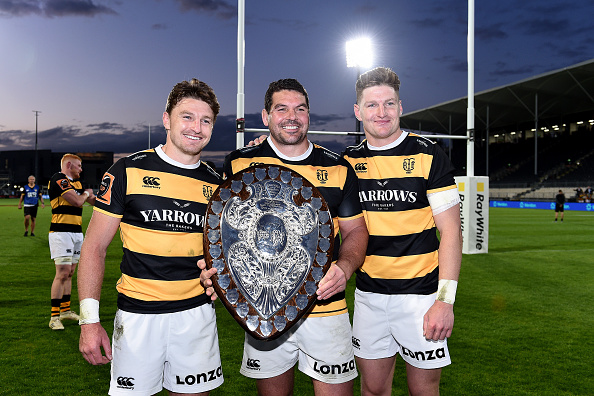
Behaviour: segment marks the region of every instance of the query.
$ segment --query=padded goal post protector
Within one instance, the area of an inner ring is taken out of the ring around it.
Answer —
[[[473,254],[488,253],[489,227],[489,178],[485,176],[464,176],[455,178],[460,196],[460,211],[463,241],[463,254]]]

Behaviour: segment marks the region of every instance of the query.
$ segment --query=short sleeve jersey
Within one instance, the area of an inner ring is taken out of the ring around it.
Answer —
[[[338,219],[345,220],[355,219],[362,216],[361,205],[358,198],[359,192],[356,176],[350,164],[337,154],[317,145],[312,144],[309,151],[302,156],[290,160],[279,156],[268,140],[257,146],[243,148],[232,152],[225,158],[224,167],[224,172],[227,178],[244,169],[257,164],[280,165],[290,168],[303,176],[318,189],[328,204],[334,223],[335,232],[334,253],[333,261],[337,259],[340,246]],[[347,312],[345,292],[337,294],[324,303],[318,302],[310,315],[324,316]]]
[[[27,183],[27,185],[25,185],[24,190],[22,194],[24,197],[23,204],[26,208],[27,207],[37,206],[40,194],[40,188],[38,185],[34,185],[34,187],[30,187]]]
[[[440,147],[428,139],[412,133],[404,132],[396,142],[379,149],[370,149],[366,140],[357,146],[347,148],[344,157],[352,164],[359,180],[361,202],[370,236],[364,265],[357,271],[356,287],[363,291],[385,294],[430,294],[437,291],[438,273],[438,253],[439,243],[436,227],[428,199],[428,194],[457,188],[453,176],[454,168],[449,159]]]
[[[70,180],[64,173],[58,172],[51,177],[48,187],[49,197],[52,210],[52,218],[50,226],[50,232],[69,232],[82,233],[82,207],[77,207],[70,204],[67,200],[62,196],[69,191],[74,191],[79,195],[84,192],[80,180]]]
[[[120,218],[120,233],[123,244],[123,255],[120,267],[122,275],[116,286],[118,293],[118,308],[133,313],[169,313],[194,308],[210,301],[199,282],[200,270],[195,263],[203,257],[203,233],[204,217],[209,198],[221,182],[220,176],[202,161],[195,166],[185,166],[172,160],[159,148],[139,152],[119,160],[105,173],[97,196],[94,210],[107,215]]]

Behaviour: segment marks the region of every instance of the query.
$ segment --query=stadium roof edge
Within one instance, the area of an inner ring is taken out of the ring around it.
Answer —
[[[490,130],[516,126],[523,123],[534,122],[537,114],[539,120],[550,119],[563,120],[577,114],[590,113],[594,115],[594,58],[574,65],[538,75],[509,84],[475,93],[475,129],[486,129],[488,111],[488,122]],[[466,96],[405,114],[401,118],[401,126],[405,129],[443,134],[450,134],[449,125],[451,120],[451,134],[466,134],[468,96]]]

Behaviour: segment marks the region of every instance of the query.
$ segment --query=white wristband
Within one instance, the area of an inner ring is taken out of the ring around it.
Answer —
[[[99,316],[99,301],[95,299],[91,298],[85,298],[79,303],[80,309],[80,314],[79,325],[97,323],[100,321]]]
[[[458,282],[453,280],[440,279],[438,282],[438,287],[437,296],[436,300],[444,302],[450,304],[454,304],[457,288]]]
[[[83,194],[80,195],[86,195],[87,199],[90,195],[88,191],[84,191]]]

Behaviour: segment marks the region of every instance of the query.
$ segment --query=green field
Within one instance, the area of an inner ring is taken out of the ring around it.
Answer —
[[[441,395],[594,395],[593,363],[594,345],[592,333],[594,322],[592,307],[594,300],[594,213],[566,211],[564,223],[553,223],[553,211],[491,208],[489,254],[464,255],[455,309],[456,321],[452,337],[449,341],[453,364],[442,371]],[[54,273],[54,263],[50,260],[47,238],[51,212],[49,208],[39,209],[36,237],[23,237],[23,212],[16,209],[17,199],[0,199],[0,308],[0,394],[71,395],[75,394],[92,395],[106,394],[108,389],[109,366],[95,367],[88,364],[78,352],[79,327],[73,322],[65,322],[65,331],[55,332],[48,328],[50,305],[50,288]],[[243,345],[243,331],[219,303],[217,308],[220,343],[225,379],[224,385],[210,394],[216,395],[256,395],[255,382],[238,374]],[[115,283],[119,276],[119,260],[121,256],[121,243],[117,235],[108,252],[106,274],[101,301],[101,320],[110,334],[115,310]],[[392,395],[407,395],[402,361],[398,360]],[[295,395],[313,395],[309,378],[297,373]],[[353,284],[352,280],[346,294],[352,308]],[[85,228],[91,214],[91,207],[84,207]],[[78,312],[77,293],[73,291],[73,306]],[[357,381],[355,394],[359,394]]]

